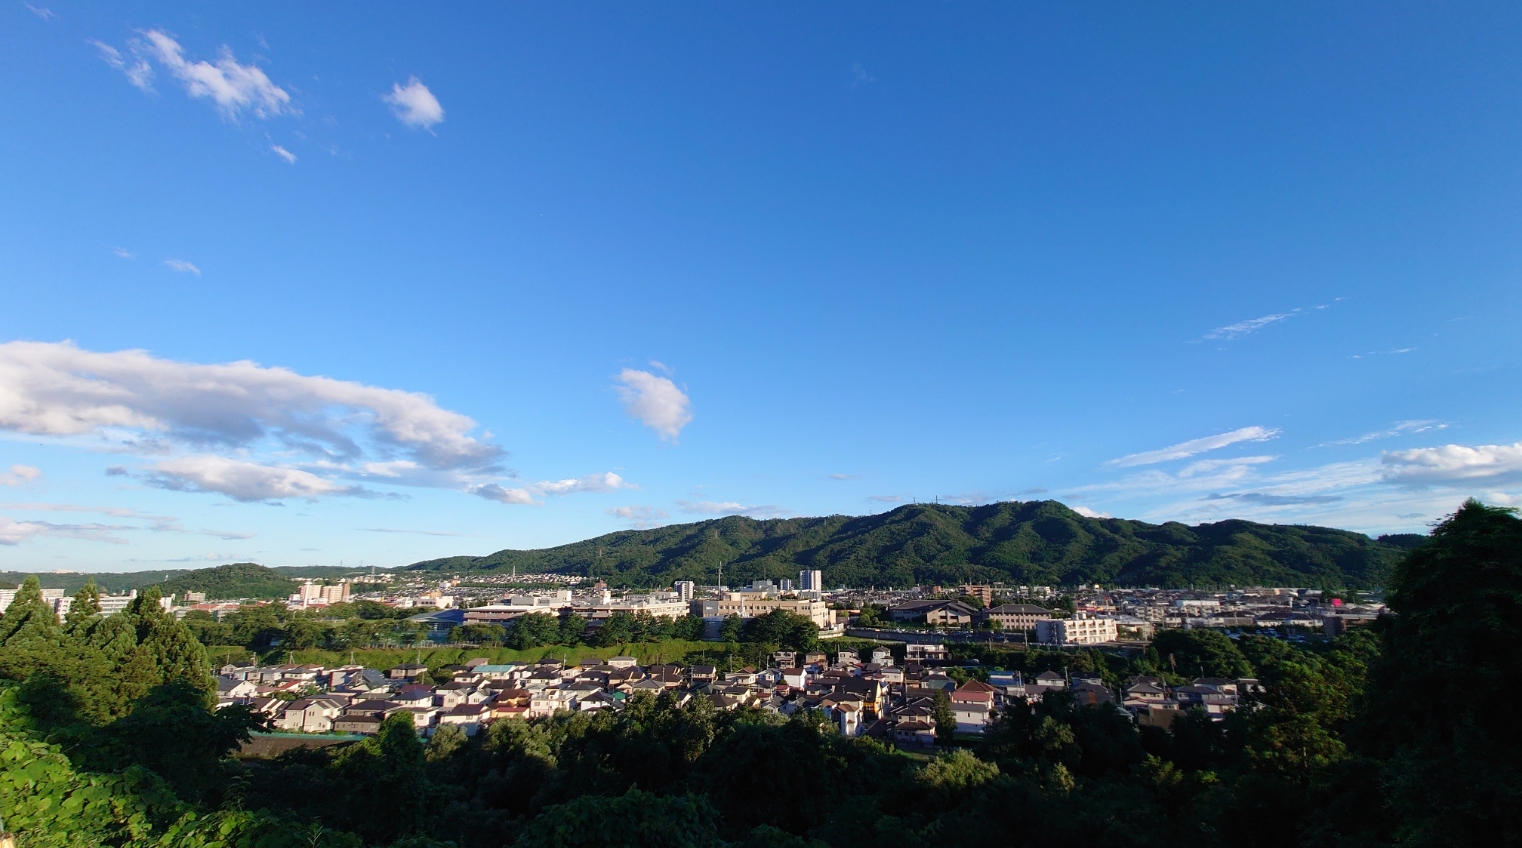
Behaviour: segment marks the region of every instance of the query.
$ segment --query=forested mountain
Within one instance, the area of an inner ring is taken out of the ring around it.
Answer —
[[[821,569],[827,586],[898,586],[996,581],[1064,585],[1095,583],[1176,587],[1209,584],[1365,587],[1382,585],[1392,567],[1411,546],[1407,538],[1393,545],[1355,532],[1308,526],[1266,525],[1237,519],[1193,526],[1086,517],[1055,501],[1032,501],[969,507],[917,504],[876,515],[757,520],[741,516],[647,530],[618,532],[581,542],[540,550],[506,550],[482,557],[459,556],[416,563],[407,569],[429,571],[556,572],[602,578],[614,586],[655,587],[683,579],[712,584],[721,563],[726,584],[737,585],[756,578],[795,578],[801,569]]]

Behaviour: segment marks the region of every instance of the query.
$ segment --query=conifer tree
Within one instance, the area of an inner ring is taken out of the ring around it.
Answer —
[[[75,595],[65,620],[65,629],[68,634],[77,638],[82,638],[101,613],[98,588],[92,578]]]
[[[39,581],[35,575],[29,575],[25,580],[0,620],[0,645],[11,648],[44,644],[59,645],[62,639],[62,632],[52,605],[43,600]]]
[[[189,629],[161,606],[161,595],[157,587],[151,587],[135,599],[124,613],[136,630],[137,647],[125,670],[138,683],[150,689],[161,684],[183,680],[208,693],[214,691],[214,682],[204,648]]]

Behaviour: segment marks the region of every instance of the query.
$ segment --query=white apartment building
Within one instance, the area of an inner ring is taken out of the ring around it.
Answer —
[[[61,616],[67,614],[72,598],[65,595],[63,589],[41,589],[42,600],[47,603]],[[5,589],[0,591],[0,613],[4,612],[12,602],[19,589]]]
[[[301,582],[298,586],[298,590],[288,598],[288,605],[302,608],[339,603],[350,602],[350,584],[348,580],[342,580],[333,585],[323,585],[319,581],[308,579]]]
[[[1046,644],[1061,645],[1089,645],[1116,641],[1118,637],[1117,623],[1113,618],[1090,616],[1081,613],[1076,617],[1069,619],[1042,619],[1035,623],[1037,641]]]
[[[684,581],[676,581],[673,586],[681,601],[690,602],[695,595],[696,585],[694,581],[682,580]]]
[[[693,605],[694,612],[699,612],[705,618],[726,618],[732,615],[748,618],[766,614],[780,608],[809,618],[823,631],[836,627],[836,614],[823,601],[804,598],[785,598],[769,597],[767,593],[731,592],[724,594],[721,599],[699,601]]]
[[[799,591],[806,596],[811,597],[817,600],[821,597],[824,590],[822,575],[822,570],[804,570],[799,572]]]

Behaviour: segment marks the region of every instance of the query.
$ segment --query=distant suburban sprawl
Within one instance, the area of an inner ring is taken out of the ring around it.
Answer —
[[[1384,585],[1350,588],[1236,586],[1158,587],[996,581],[832,588],[827,568],[731,580],[735,566],[661,587],[612,586],[598,575],[421,569],[294,577],[247,563],[183,574],[111,595],[89,582],[70,595],[31,576],[0,597],[0,814],[21,845],[480,846],[859,846],[1049,842],[1430,845],[1513,841],[1522,737],[1504,709],[1522,674],[1514,649],[1522,620],[1522,519],[1472,500],[1426,537],[1406,541]],[[238,584],[280,597],[224,597]]]

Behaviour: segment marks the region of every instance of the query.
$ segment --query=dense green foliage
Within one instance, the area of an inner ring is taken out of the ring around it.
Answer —
[[[1180,715],[1169,727],[1138,726],[1110,704],[1081,705],[1063,691],[1004,710],[980,744],[924,758],[905,757],[878,741],[842,738],[820,714],[802,710],[788,718],[756,710],[719,711],[708,698],[634,695],[624,709],[495,722],[473,738],[450,726],[423,742],[405,713],[387,719],[378,735],[356,743],[292,751],[271,761],[238,763],[224,756],[255,723],[246,711],[209,711],[200,648],[150,600],[107,620],[91,614],[87,592],[67,623],[48,617],[33,581],[0,620],[0,750],[0,806],[26,846],[426,846],[556,848],[591,845],[675,848],[926,848],[951,842],[973,848],[1031,845],[1444,846],[1522,843],[1515,812],[1521,794],[1522,732],[1508,714],[1522,670],[1515,644],[1522,626],[1522,520],[1470,502],[1400,565],[1390,584],[1395,617],[1331,640],[1294,644],[1260,636],[1164,631],[1150,650],[1135,653],[1032,651],[1017,655],[1019,667],[1100,670],[1108,683],[1130,674],[1156,674],[1178,684],[1196,673],[1251,676],[1262,685],[1220,722],[1197,710]],[[117,674],[100,675],[106,661],[124,663]],[[761,630],[788,632],[782,617]]]
[[[1318,527],[1267,525],[1237,520],[1195,526],[1085,517],[1054,501],[999,503],[978,508],[915,504],[878,515],[759,520],[738,516],[648,530],[620,532],[564,546],[532,551],[504,550],[485,557],[453,557],[414,564],[410,569],[444,571],[552,571],[603,579],[614,585],[651,588],[680,580],[714,583],[720,563],[731,586],[755,579],[794,579],[801,569],[822,569],[827,585],[876,586],[1002,581],[1015,583],[1071,585],[1085,583],[1172,586],[1215,584],[1353,587],[1380,586],[1406,546],[1380,543],[1362,534]]]
[[[264,652],[277,647],[286,650],[326,649],[339,651],[372,646],[413,644],[424,636],[426,627],[406,619],[416,610],[404,610],[365,600],[310,610],[291,610],[280,604],[246,604],[217,620],[208,612],[193,610],[186,613],[182,621],[202,644],[209,646],[238,646],[250,651]]]
[[[161,593],[182,596],[187,592],[205,592],[208,600],[247,598],[283,599],[296,591],[297,584],[294,578],[258,564],[245,562],[222,565],[212,568],[195,570],[174,576],[158,585]]]

